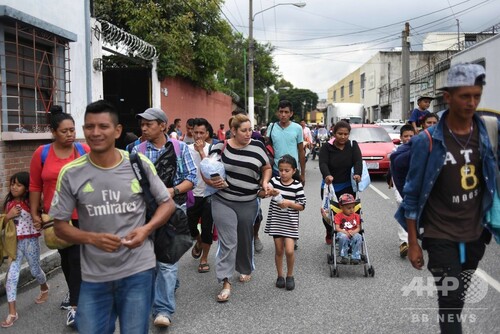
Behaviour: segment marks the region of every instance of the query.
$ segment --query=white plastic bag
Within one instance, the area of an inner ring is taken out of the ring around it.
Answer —
[[[220,160],[220,155],[214,153],[209,156],[204,158],[200,163],[200,171],[205,178],[222,177],[224,180],[226,176],[224,165]],[[205,192],[206,196],[216,193],[219,189],[214,188],[208,185],[207,186]]]
[[[355,179],[354,181],[353,179],[354,171],[354,167],[352,168],[351,173],[351,179],[352,187],[354,192],[361,192],[365,190],[370,185],[371,181],[368,170],[367,165],[365,161],[362,161],[362,166],[363,164],[361,179],[357,186]]]

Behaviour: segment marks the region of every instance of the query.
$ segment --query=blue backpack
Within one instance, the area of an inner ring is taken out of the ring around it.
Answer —
[[[47,144],[43,146],[41,154],[41,160],[42,168],[47,158],[50,148],[52,144]],[[86,152],[83,146],[80,142],[76,142],[75,141],[74,146],[80,156],[82,156],[86,154]]]

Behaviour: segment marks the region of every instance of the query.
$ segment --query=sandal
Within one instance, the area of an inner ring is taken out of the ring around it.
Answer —
[[[193,258],[197,259],[201,257],[202,253],[202,249],[199,244],[200,243],[196,242],[192,249],[192,251],[191,253]]]
[[[207,263],[200,263],[198,267],[198,272],[201,273],[205,273],[210,271],[210,265]]]
[[[40,304],[45,303],[48,299],[48,295],[49,289],[45,290],[41,290],[39,295],[38,296],[35,300],[36,305],[37,304]]]
[[[239,281],[243,283],[249,282],[251,279],[251,275],[249,275],[241,274],[239,277]]]
[[[231,290],[226,288],[223,288],[217,297],[217,302],[223,303],[221,302],[227,302],[229,299],[231,292]]]
[[[18,313],[17,313],[14,315],[13,315],[9,313],[5,321],[1,323],[1,327],[6,328],[11,327],[18,318]]]

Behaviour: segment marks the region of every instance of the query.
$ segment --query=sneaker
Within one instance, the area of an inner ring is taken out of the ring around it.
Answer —
[[[358,265],[360,263],[360,259],[351,259],[350,263],[354,265]]]
[[[259,253],[262,252],[263,248],[264,248],[262,243],[260,239],[259,238],[255,238],[254,241],[254,246],[255,252]]]
[[[72,308],[70,304],[70,295],[69,291],[68,291],[60,305],[60,309],[65,310],[71,310]]]
[[[280,276],[279,276],[276,281],[276,287],[281,289],[284,288],[285,288],[285,281],[284,277]]]
[[[287,276],[286,279],[286,289],[289,290],[293,290],[295,287],[294,277],[292,276]]]
[[[157,327],[167,327],[171,325],[171,322],[169,318],[163,315],[157,315],[154,321],[154,325]]]
[[[76,310],[73,308],[71,308],[68,313],[67,315],[67,319],[66,324],[68,326],[74,326],[75,322],[76,314]]]
[[[341,263],[344,264],[349,264],[349,258],[345,256],[342,256],[341,259]]]
[[[400,246],[400,256],[401,258],[405,258],[407,256],[408,252],[408,248],[409,248],[407,243],[405,242],[403,242]]]

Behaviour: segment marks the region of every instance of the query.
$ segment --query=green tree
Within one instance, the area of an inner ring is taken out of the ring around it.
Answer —
[[[160,79],[167,76],[173,77],[178,76],[188,79],[197,85],[208,90],[219,90],[217,75],[224,72],[228,59],[228,46],[233,39],[230,26],[221,16],[220,7],[224,0],[96,0],[94,4],[95,16],[108,21],[150,43],[156,47],[159,55],[158,64],[158,74]]]
[[[220,83],[228,89],[238,95],[240,99],[236,102],[240,108],[244,109],[247,104],[245,88],[245,84],[248,84],[248,70],[244,67],[249,65],[246,57],[248,48],[248,39],[239,33],[235,33],[229,49],[228,60],[224,74],[219,76]],[[254,92],[257,117],[263,117],[264,109],[266,102],[266,89],[273,86],[280,77],[272,55],[274,48],[271,44],[261,44],[254,41],[255,52],[254,69]]]
[[[289,90],[281,89],[278,90],[278,103],[277,101],[274,110],[278,109],[279,100],[289,100],[292,104],[294,113],[293,118],[296,122],[299,122],[301,118],[306,118],[306,114],[311,111],[315,109],[319,99],[318,94],[307,89],[290,88]],[[281,86],[284,87],[291,87],[289,86]],[[287,82],[283,80],[282,82]]]

